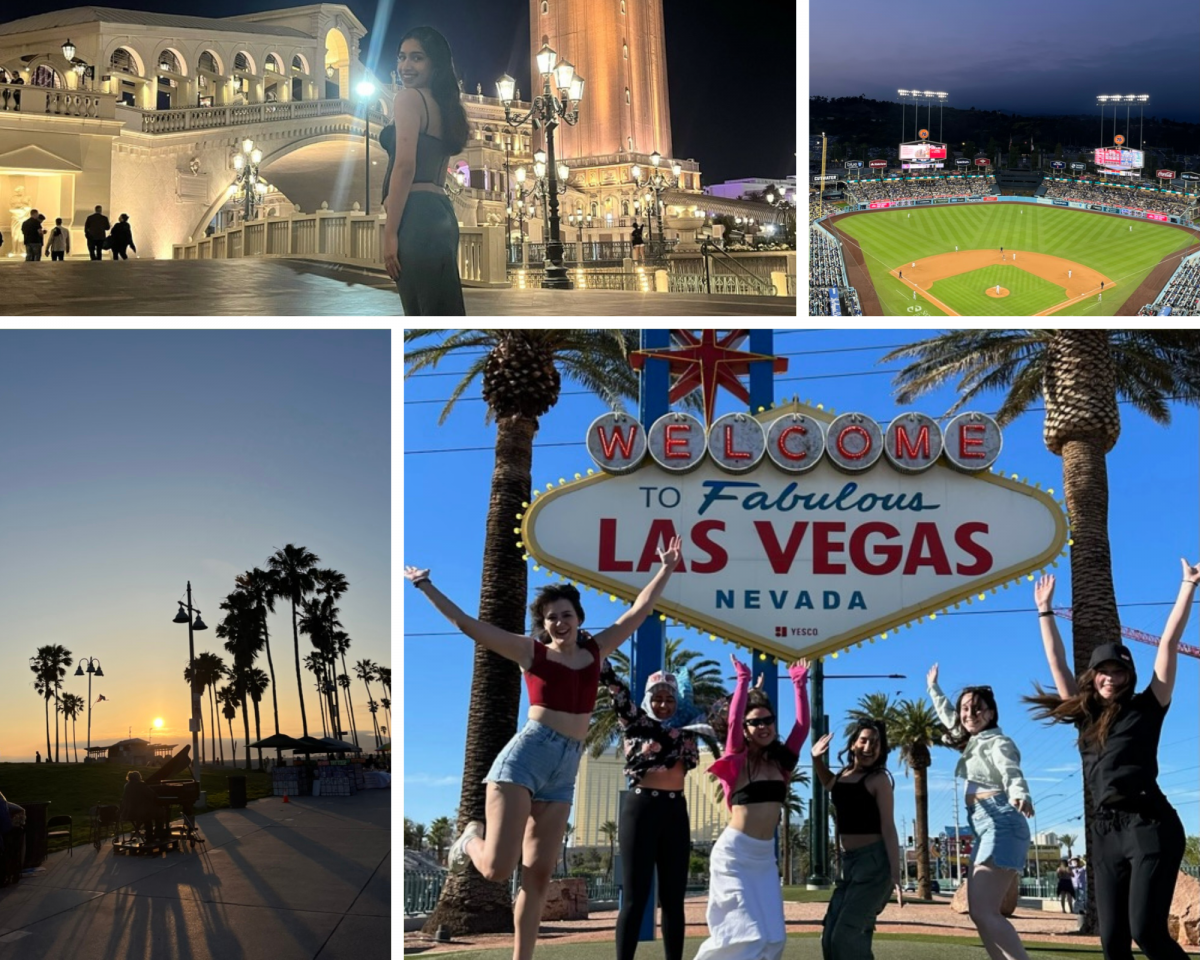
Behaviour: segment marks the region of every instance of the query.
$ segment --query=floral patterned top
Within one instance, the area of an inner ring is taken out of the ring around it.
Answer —
[[[667,727],[633,702],[628,687],[616,674],[610,663],[606,660],[600,673],[600,682],[608,688],[615,713],[622,728],[626,763],[623,769],[629,786],[635,785],[648,773],[672,768],[678,763],[682,764],[685,772],[694,769],[700,761],[695,732],[688,730]]]

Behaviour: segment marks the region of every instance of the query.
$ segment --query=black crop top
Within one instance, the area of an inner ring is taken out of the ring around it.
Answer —
[[[748,782],[731,795],[730,799],[731,805],[746,805],[754,803],[776,802],[781,803],[785,802],[786,792],[786,783],[782,780],[759,780]]]
[[[839,778],[830,792],[835,811],[838,831],[844,835],[881,834],[881,820],[878,805],[874,796],[867,790],[864,777],[850,783]]]

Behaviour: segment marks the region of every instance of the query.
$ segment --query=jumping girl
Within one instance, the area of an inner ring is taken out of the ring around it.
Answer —
[[[1036,705],[1035,717],[1077,726],[1085,783],[1090,789],[1094,828],[1089,838],[1088,863],[1095,876],[1096,905],[1105,960],[1131,960],[1134,939],[1148,960],[1185,960],[1187,954],[1168,932],[1168,916],[1185,847],[1185,833],[1179,817],[1159,787],[1157,755],[1163,721],[1170,704],[1175,681],[1179,642],[1187,622],[1200,574],[1200,567],[1182,561],[1182,584],[1160,640],[1150,683],[1140,692],[1136,690],[1136,669],[1131,651],[1120,643],[1101,644],[1093,650],[1087,670],[1077,678],[1072,673],[1053,615],[1054,576],[1042,576],[1034,587],[1044,647],[1058,695],[1042,692],[1025,699]]]
[[[954,774],[965,781],[964,795],[969,823],[975,836],[967,888],[968,910],[991,960],[1029,960],[1014,927],[1000,910],[1014,877],[1024,873],[1031,836],[1026,819],[1034,814],[1029,789],[1020,767],[1020,754],[1014,742],[1002,733],[998,725],[998,711],[991,687],[985,686],[964,687],[953,709],[938,684],[938,667],[935,663],[927,675],[928,690],[939,719],[949,731],[943,742],[962,753]]]
[[[700,714],[691,703],[691,682],[685,670],[676,675],[659,671],[650,675],[641,707],[633,703],[629,690],[606,659],[599,681],[607,687],[622,731],[626,762],[623,770],[631,790],[625,796],[620,815],[618,841],[622,860],[623,898],[616,929],[617,960],[633,960],[636,953],[641,924],[656,871],[658,881],[665,960],[681,960],[685,935],[684,903],[691,850],[690,824],[684,790],[686,774],[700,762],[695,733],[712,728],[685,725]]]
[[[601,662],[633,634],[653,609],[681,557],[681,539],[676,536],[659,555],[662,565],[626,613],[594,637],[580,629],[585,617],[576,587],[552,583],[539,591],[530,607],[536,638],[517,635],[467,615],[431,583],[429,570],[406,565],[405,575],[453,625],[481,646],[518,664],[524,673],[530,704],[527,724],[497,756],[487,776],[486,824],[471,820],[450,849],[448,861],[453,870],[465,869],[469,861],[487,880],[507,880],[521,861],[521,888],[516,900],[513,960],[529,960],[533,956],[544,902],[561,847],[573,797],[576,774],[597,693]]]
[[[729,705],[725,755],[709,768],[721,783],[732,819],[713,847],[710,859],[710,890],[706,917],[710,933],[693,960],[780,960],[787,941],[781,888],[773,836],[778,827],[789,781],[798,762],[799,752],[810,726],[806,686],[807,662],[801,659],[788,668],[794,689],[796,720],[785,744],[779,740],[774,709],[765,691],[750,688],[751,670],[731,655],[737,683]]]
[[[885,727],[875,720],[857,720],[845,749],[838,754],[843,768],[833,775],[824,758],[834,734],[823,735],[811,748],[815,772],[823,787],[830,792],[835,811],[838,841],[841,852],[841,871],[825,917],[821,943],[824,960],[871,960],[876,918],[886,906],[893,888],[902,907],[900,850],[894,822],[894,786],[886,767],[889,749]]]

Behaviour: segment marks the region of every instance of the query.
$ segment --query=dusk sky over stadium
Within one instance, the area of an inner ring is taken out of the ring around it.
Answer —
[[[1151,94],[1149,115],[1200,123],[1200,89],[1196,69],[1200,24],[1195,0],[1162,0],[1139,8],[1121,0],[1100,0],[1085,4],[1052,4],[1034,0],[1010,0],[1000,5],[937,3],[913,9],[884,0],[860,0],[850,5],[810,4],[810,94],[831,97],[863,95],[870,99],[895,100],[897,88],[913,87],[949,92],[948,106],[1009,111],[1027,114],[1097,114],[1096,94]]]

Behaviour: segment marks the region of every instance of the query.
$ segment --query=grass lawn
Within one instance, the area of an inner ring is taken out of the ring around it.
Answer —
[[[935,282],[929,290],[932,295],[970,316],[1031,316],[1041,310],[1067,299],[1066,291],[1061,287],[1016,267],[997,264]],[[998,285],[1009,291],[1009,295],[1001,298],[988,297],[986,291]]]
[[[987,960],[987,954],[976,938],[894,934],[877,934],[874,938],[874,954],[877,960]],[[613,953],[613,941],[556,944],[545,940],[537,946],[537,960],[611,960]],[[1100,947],[1085,947],[1066,944],[1025,942],[1031,960],[1101,960],[1103,955]],[[791,934],[783,955],[786,960],[797,960],[820,956],[819,934]],[[447,955],[456,960],[509,960],[513,949],[506,947],[458,952]],[[699,937],[686,940],[683,954],[684,960],[693,959],[702,941]],[[646,950],[648,958],[661,956],[661,943],[643,944],[639,953]],[[406,948],[405,955],[417,955],[421,950]]]
[[[10,802],[33,801],[51,801],[47,816],[68,815],[73,817],[74,843],[79,844],[90,842],[90,820],[87,809],[98,803],[119,803],[123,792],[126,773],[131,769],[138,769],[145,779],[159,768],[133,767],[117,764],[71,764],[0,763],[0,790]],[[213,770],[205,769],[201,775],[201,788],[207,791],[207,810],[229,807],[228,776],[243,775],[247,777],[247,800],[253,800],[272,795],[271,774],[254,770],[234,769],[230,767]],[[67,841],[55,838],[50,850],[65,849]]]
[[[911,290],[888,273],[914,260],[959,249],[1010,249],[1047,253],[1087,265],[1122,284],[1101,303],[1085,302],[1062,311],[1069,315],[1113,315],[1164,256],[1193,244],[1193,238],[1179,228],[1061,208],[996,202],[882,211],[850,217],[838,222],[838,228],[861,243],[867,267],[886,314],[904,316],[913,304]],[[1006,309],[1005,300],[961,302],[944,297],[946,304],[966,315],[1012,315],[1015,302]],[[924,312],[940,316],[936,309],[924,304]]]

